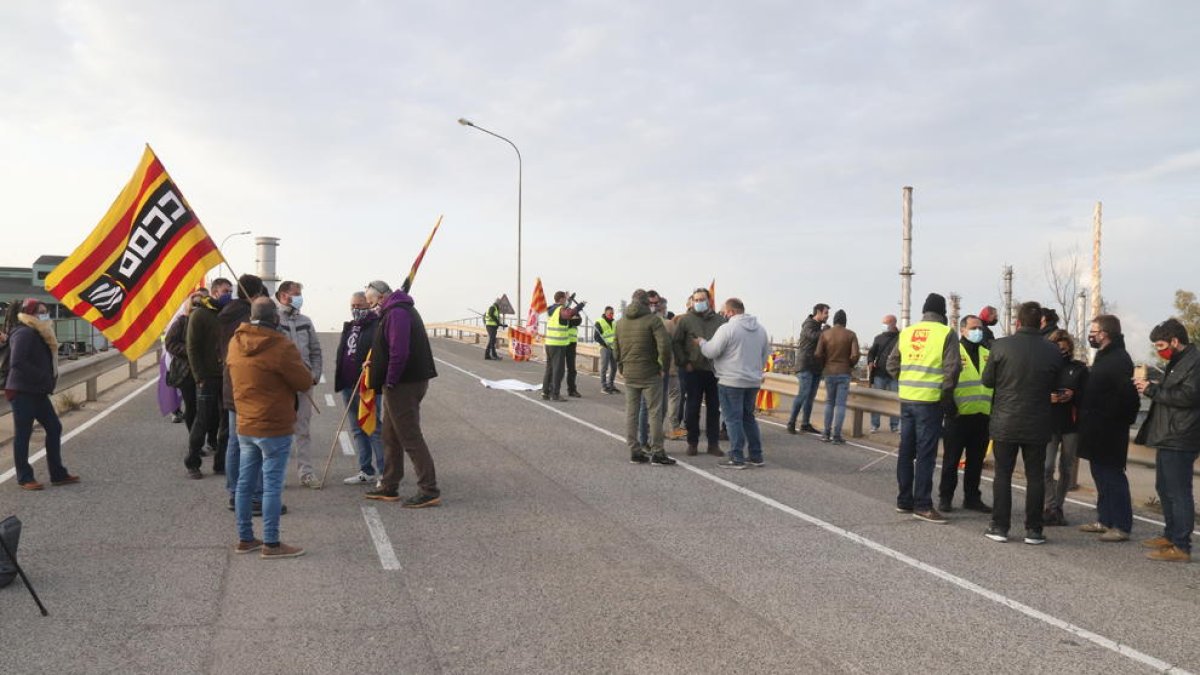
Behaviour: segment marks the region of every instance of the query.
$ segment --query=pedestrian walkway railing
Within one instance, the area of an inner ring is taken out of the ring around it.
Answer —
[[[96,401],[101,391],[100,382],[101,378],[121,369],[127,369],[129,379],[136,379],[142,369],[152,365],[156,366],[161,355],[161,345],[157,344],[137,361],[130,361],[118,351],[112,350],[72,361],[62,360],[55,393],[62,393],[74,388],[84,386],[85,401]],[[8,401],[0,396],[0,416],[12,412]]]

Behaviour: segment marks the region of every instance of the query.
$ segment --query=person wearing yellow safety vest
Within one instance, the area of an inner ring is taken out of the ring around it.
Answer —
[[[953,395],[962,365],[957,334],[947,325],[945,297],[932,292],[924,302],[922,321],[903,329],[887,362],[887,370],[898,380],[901,405],[901,432],[897,469],[898,492],[896,512],[911,513],[915,519],[941,524],[947,521],[932,505],[933,476],[944,414],[956,414]]]
[[[485,360],[501,360],[496,349],[498,329],[502,327],[508,327],[503,322],[499,306],[500,300],[499,298],[492,303],[485,314],[484,321],[488,336],[488,340],[485,350]]]
[[[981,375],[989,359],[990,351],[981,344],[985,338],[982,319],[974,315],[966,315],[960,322],[960,354],[963,366],[953,393],[957,414],[947,419],[943,433],[943,463],[939,488],[938,510],[944,512],[953,511],[952,503],[958,482],[958,467],[965,453],[966,464],[963,477],[963,508],[984,513],[991,513],[992,509],[982,501],[980,488],[981,474],[989,440],[989,425],[993,391],[982,384]]]
[[[547,319],[544,343],[546,354],[546,364],[542,392],[542,400],[565,401],[561,394],[561,387],[565,371],[569,348],[572,343],[572,335],[577,333],[576,328],[581,321],[578,317],[573,317],[564,304],[567,294],[561,290],[554,293],[554,304],[547,308]]]
[[[617,371],[617,364],[613,352],[613,347],[615,343],[615,329],[614,308],[606,305],[602,316],[594,323],[594,341],[601,347],[600,376],[603,391],[608,394],[616,394],[621,392],[615,387],[615,378]]]

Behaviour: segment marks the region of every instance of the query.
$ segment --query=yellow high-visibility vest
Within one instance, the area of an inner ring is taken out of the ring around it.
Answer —
[[[960,351],[962,362],[962,370],[953,394],[959,415],[982,414],[991,415],[993,390],[983,385],[981,379],[981,373],[985,368],[991,351],[983,347],[979,347],[979,368],[975,367],[969,356],[965,347],[960,342]]]
[[[570,327],[561,325],[559,319],[562,306],[558,306],[550,316],[547,322],[545,337],[545,345],[549,347],[565,347],[572,343],[570,334],[575,331]]]
[[[607,320],[605,317],[601,317],[596,322],[601,331],[601,336],[607,346],[611,349],[615,347],[616,339],[615,326],[615,322]]]
[[[951,333],[951,328],[937,322],[923,321],[903,329],[898,339],[897,347],[900,351],[899,397],[902,401],[925,402],[938,402],[941,398],[941,392],[943,380],[943,354],[946,341]]]

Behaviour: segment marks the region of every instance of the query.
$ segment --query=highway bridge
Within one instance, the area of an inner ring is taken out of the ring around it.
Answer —
[[[158,415],[153,367],[99,394],[83,410],[66,416],[65,462],[84,482],[34,493],[16,489],[7,445],[0,460],[0,516],[17,513],[26,525],[19,557],[51,614],[42,618],[19,582],[0,592],[0,662],[5,673],[493,673],[1200,672],[1200,566],[1147,562],[1135,543],[1105,544],[1072,528],[1049,528],[1045,547],[985,540],[986,515],[955,510],[941,527],[895,513],[894,463],[887,445],[864,440],[836,448],[764,420],[765,468],[721,473],[714,457],[683,458],[681,444],[670,444],[681,462],[674,468],[630,465],[623,439],[623,398],[602,394],[597,380],[581,373],[583,398],[552,405],[531,394],[485,389],[480,379],[541,380],[541,364],[484,361],[477,345],[440,337],[433,342],[440,372],[423,406],[423,427],[437,463],[444,506],[419,511],[363,500],[364,488],[340,483],[358,467],[335,432],[342,409],[328,382],[314,390],[323,412],[312,423],[317,455],[334,446],[334,466],[324,490],[303,489],[289,472],[282,539],[308,549],[303,558],[274,562],[233,554],[234,524],[220,476],[188,481],[183,466],[185,431]],[[1135,539],[1155,535],[1157,515],[1139,501]],[[1086,489],[1068,503],[1067,518],[1081,524],[1092,517]],[[332,353],[337,336],[326,336],[326,353]],[[1013,522],[1022,518],[1018,494]],[[400,490],[414,490],[411,474]]]

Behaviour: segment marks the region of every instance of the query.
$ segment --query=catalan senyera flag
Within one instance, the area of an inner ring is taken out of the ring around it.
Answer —
[[[709,306],[713,311],[717,311],[717,301],[715,293],[715,278],[713,278],[711,282],[708,290],[709,300]]]
[[[430,234],[421,250],[414,261],[409,273],[400,289],[407,293],[411,288],[417,272],[430,245],[439,228],[442,221],[442,217],[440,214]]]
[[[548,306],[540,277],[537,277],[531,303],[527,317],[526,328],[536,335],[538,324],[539,315],[547,310]]]
[[[356,413],[357,421],[360,428],[368,436],[374,433],[377,419],[377,404],[375,391],[367,386],[370,376],[369,372],[370,366],[370,353],[364,361],[362,374],[357,384],[358,400],[359,404]]]
[[[147,146],[137,169],[99,224],[82,244],[46,278],[46,289],[77,315],[98,328],[128,359],[135,360],[150,348],[189,294],[202,282],[206,272],[224,261],[222,255],[153,151]]]

